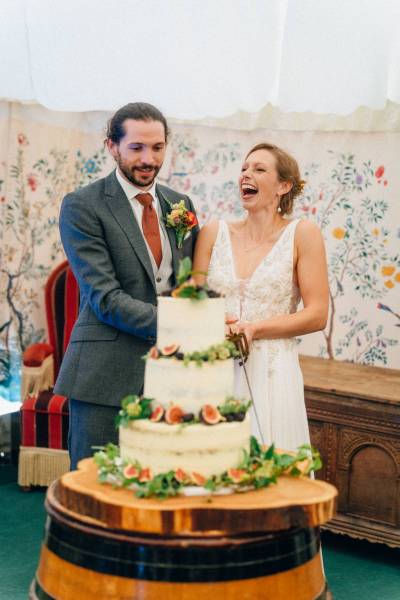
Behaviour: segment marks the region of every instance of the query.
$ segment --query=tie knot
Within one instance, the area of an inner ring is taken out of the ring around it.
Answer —
[[[146,207],[151,206],[153,199],[152,195],[149,193],[140,193],[135,196],[136,198],[142,206]]]

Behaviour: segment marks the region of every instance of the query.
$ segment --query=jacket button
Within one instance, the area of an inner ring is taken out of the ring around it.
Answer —
[[[160,283],[162,280],[162,278],[161,277],[157,277],[156,280],[156,282]]]

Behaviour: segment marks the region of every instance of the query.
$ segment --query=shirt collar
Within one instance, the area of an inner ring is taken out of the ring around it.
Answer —
[[[121,174],[118,168],[116,168],[116,175],[117,179],[126,195],[129,200],[133,200],[138,193],[150,193],[155,201],[157,200],[156,191],[156,181],[154,181],[151,188],[145,192],[143,189],[139,188],[130,182],[125,179]]]

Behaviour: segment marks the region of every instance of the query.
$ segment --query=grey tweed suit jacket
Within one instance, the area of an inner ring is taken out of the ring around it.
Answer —
[[[60,230],[62,242],[69,262],[78,282],[80,291],[80,310],[55,386],[55,393],[79,400],[96,404],[118,406],[125,394],[142,393],[145,363],[142,357],[156,341],[156,309],[157,299],[153,272],[146,245],[127,198],[113,172],[108,176],[69,194],[63,200],[60,216]],[[182,249],[177,249],[175,231],[171,228],[167,228],[168,237],[171,245],[174,275],[176,276],[180,259],[186,256],[192,256],[198,231],[196,226],[184,242]],[[190,198],[158,184],[156,190],[164,217],[169,209],[166,199],[173,203],[183,199],[188,209],[194,211]]]

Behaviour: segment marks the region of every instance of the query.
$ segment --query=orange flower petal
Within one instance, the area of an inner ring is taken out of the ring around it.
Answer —
[[[395,271],[395,267],[392,265],[386,265],[381,268],[381,272],[383,276],[391,276]]]
[[[336,239],[340,239],[339,240],[344,238],[346,234],[346,230],[342,228],[338,227],[332,230],[332,234]]]

